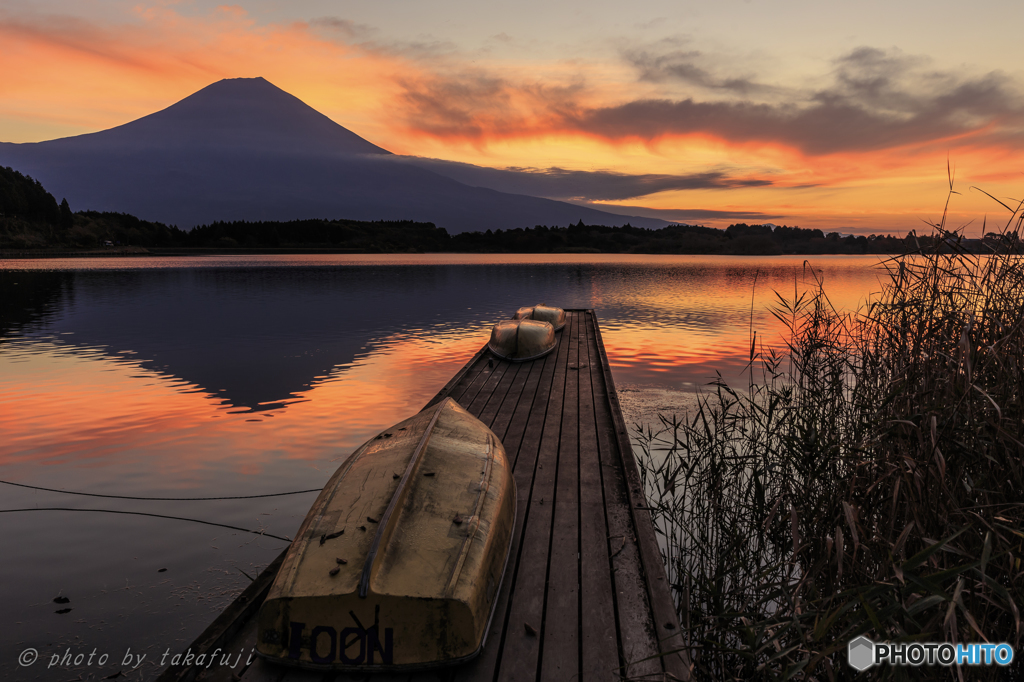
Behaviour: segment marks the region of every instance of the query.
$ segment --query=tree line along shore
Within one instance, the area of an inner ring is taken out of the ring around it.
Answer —
[[[0,251],[43,254],[47,251],[94,253],[102,251],[156,253],[181,250],[252,251],[299,251],[355,253],[413,253],[446,252],[485,253],[620,253],[765,255],[796,254],[898,254],[917,249],[934,237],[855,236],[787,226],[735,224],[724,230],[692,225],[672,225],[659,229],[596,225],[544,226],[452,234],[432,223],[409,221],[361,221],[341,219],[312,219],[285,221],[220,221],[186,230],[122,213],[72,210],[66,199],[59,203],[39,182],[10,168],[0,167]],[[983,240],[961,240],[960,249],[982,253],[990,247],[985,241],[1006,239],[1006,235],[992,235]]]

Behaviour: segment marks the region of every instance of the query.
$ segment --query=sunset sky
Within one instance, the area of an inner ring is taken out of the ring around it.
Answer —
[[[562,200],[646,208],[648,215],[724,227],[738,218],[856,233],[903,233],[940,218],[947,192],[947,159],[957,172],[951,219],[972,237],[1006,223],[1010,212],[972,187],[979,187],[1008,203],[1024,195],[1024,40],[1024,4],[1005,2],[894,1],[724,0],[717,2],[556,2],[529,0],[516,3],[302,0],[221,5],[207,1],[0,0],[0,142],[32,142],[103,130],[157,111],[222,78],[262,76],[373,143],[400,154],[529,171],[557,181]]]

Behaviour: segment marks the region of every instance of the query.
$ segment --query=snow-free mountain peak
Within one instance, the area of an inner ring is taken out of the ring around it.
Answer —
[[[171,145],[183,150],[196,147],[230,150],[257,150],[268,153],[337,154],[391,154],[386,150],[372,144],[263,78],[257,77],[225,79],[214,83],[162,110],[131,122],[105,131],[63,140],[86,148],[140,150]]]

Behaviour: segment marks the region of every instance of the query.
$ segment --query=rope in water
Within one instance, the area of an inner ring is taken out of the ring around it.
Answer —
[[[174,497],[142,497],[100,494],[54,489],[0,480],[0,484],[4,484],[14,486],[43,491],[75,495],[117,499],[164,501],[200,501],[262,498],[300,494],[312,492],[319,492],[323,489],[314,489],[277,493],[241,496],[207,497],[178,498]]]
[[[192,522],[235,530],[280,540],[286,542],[292,542],[289,538],[275,535],[265,532],[248,529],[197,519],[141,512],[100,509],[60,508],[25,508],[23,509],[0,509],[0,513],[39,511],[69,511],[96,512],[117,514],[136,515]]]

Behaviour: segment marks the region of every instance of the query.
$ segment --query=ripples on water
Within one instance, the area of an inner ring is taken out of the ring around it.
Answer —
[[[0,479],[39,487],[141,497],[219,497],[319,488],[349,452],[378,431],[417,412],[486,341],[491,324],[535,302],[596,310],[628,424],[656,422],[656,413],[678,411],[719,370],[727,380],[737,380],[746,361],[752,327],[761,339],[778,340],[781,327],[767,311],[776,290],[789,294],[807,278],[803,258],[502,255],[344,256],[331,255],[0,261]],[[1,514],[0,602],[5,605],[0,635],[11,660],[0,665],[4,679],[99,679],[119,670],[126,649],[145,656],[143,677],[153,677],[163,651],[181,651],[286,543],[272,537],[172,519],[109,512],[131,512],[197,519],[288,537],[297,530],[315,494],[243,500],[147,501],[86,497],[1,485],[4,509],[34,509]],[[828,257],[813,260],[835,305],[851,309],[879,287],[875,257]],[[105,668],[45,665],[68,651],[111,655]],[[31,646],[43,657],[29,669],[12,665],[14,656]],[[60,594],[71,600],[62,606],[51,601]]]

